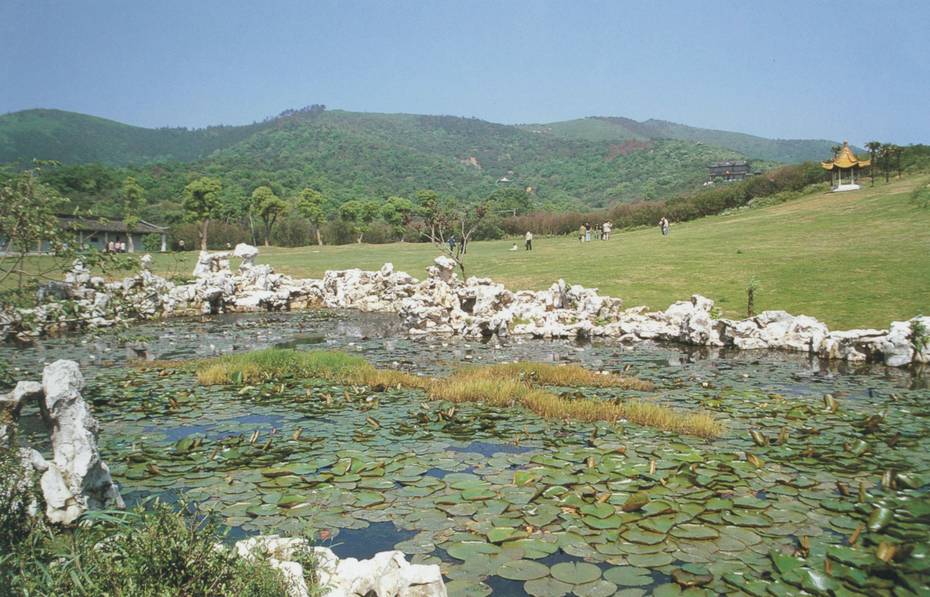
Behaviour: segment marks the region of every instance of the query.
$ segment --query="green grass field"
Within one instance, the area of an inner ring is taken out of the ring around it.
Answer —
[[[615,232],[613,240],[580,244],[575,238],[536,238],[534,251],[508,251],[514,240],[472,243],[467,258],[468,275],[488,276],[512,289],[543,289],[558,279],[599,288],[601,292],[623,298],[627,306],[644,305],[657,310],[697,292],[714,299],[727,317],[743,317],[746,309],[746,286],[754,276],[758,281],[755,310],[778,309],[817,317],[834,329],[887,326],[890,321],[930,313],[930,209],[920,208],[909,199],[913,188],[928,181],[923,177],[905,179],[854,192],[836,194],[820,192],[783,204],[673,225],[669,238],[662,238],[657,228]],[[257,261],[272,264],[276,271],[303,277],[321,277],[326,270],[351,268],[376,269],[387,261],[421,279],[425,269],[438,252],[427,244],[397,243],[393,244],[263,249]],[[190,274],[195,253],[156,256],[156,269],[163,273]]]

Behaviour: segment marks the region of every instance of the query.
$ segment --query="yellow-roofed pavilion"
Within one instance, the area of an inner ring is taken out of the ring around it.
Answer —
[[[863,160],[858,159],[849,147],[848,141],[844,141],[843,146],[837,154],[832,160],[820,163],[824,169],[831,171],[832,189],[835,192],[861,189],[857,181],[861,168],[868,167],[872,164],[869,159]]]

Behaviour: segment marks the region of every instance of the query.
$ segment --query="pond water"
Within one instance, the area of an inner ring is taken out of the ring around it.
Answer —
[[[181,495],[214,512],[231,529],[230,540],[254,533],[300,534],[312,529],[341,556],[364,557],[396,546],[416,562],[441,563],[451,594],[611,595],[673,595],[693,583],[687,594],[752,593],[925,594],[930,566],[930,396],[925,375],[877,366],[824,363],[800,354],[721,351],[649,344],[630,347],[610,341],[590,342],[517,340],[481,342],[452,338],[407,338],[394,316],[325,311],[168,320],[85,336],[54,338],[23,346],[1,345],[0,354],[19,379],[37,379],[43,364],[64,357],[78,361],[89,383],[85,393],[101,423],[100,450],[130,503],[154,494],[173,501]],[[459,404],[450,417],[448,404],[429,401],[420,390],[343,387],[307,380],[276,380],[248,387],[199,386],[189,370],[132,367],[136,359],[184,360],[272,346],[311,350],[323,348],[359,353],[375,365],[439,376],[462,364],[523,360],[577,363],[589,368],[622,372],[655,382],[658,390],[647,394],[617,389],[582,389],[586,396],[651,399],[686,410],[707,409],[727,425],[722,437],[709,441],[636,426],[547,421],[523,410]],[[26,412],[28,441],[46,446],[33,412]]]

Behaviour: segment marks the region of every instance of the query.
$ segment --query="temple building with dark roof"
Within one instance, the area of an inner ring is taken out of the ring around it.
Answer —
[[[111,219],[94,216],[63,216],[58,216],[61,228],[74,236],[79,246],[86,248],[95,248],[101,251],[106,250],[110,241],[126,243],[127,252],[142,251],[147,237],[157,237],[160,252],[165,252],[167,248],[167,228],[141,220],[131,227],[121,220]],[[48,253],[51,249],[51,243],[46,239],[36,245],[36,253]],[[0,238],[0,254],[6,253],[7,249],[5,240]]]

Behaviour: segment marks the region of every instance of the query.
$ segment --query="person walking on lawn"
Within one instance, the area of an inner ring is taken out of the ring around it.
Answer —
[[[530,231],[527,231],[525,235],[525,250],[528,251],[532,251],[532,247],[533,235]]]

